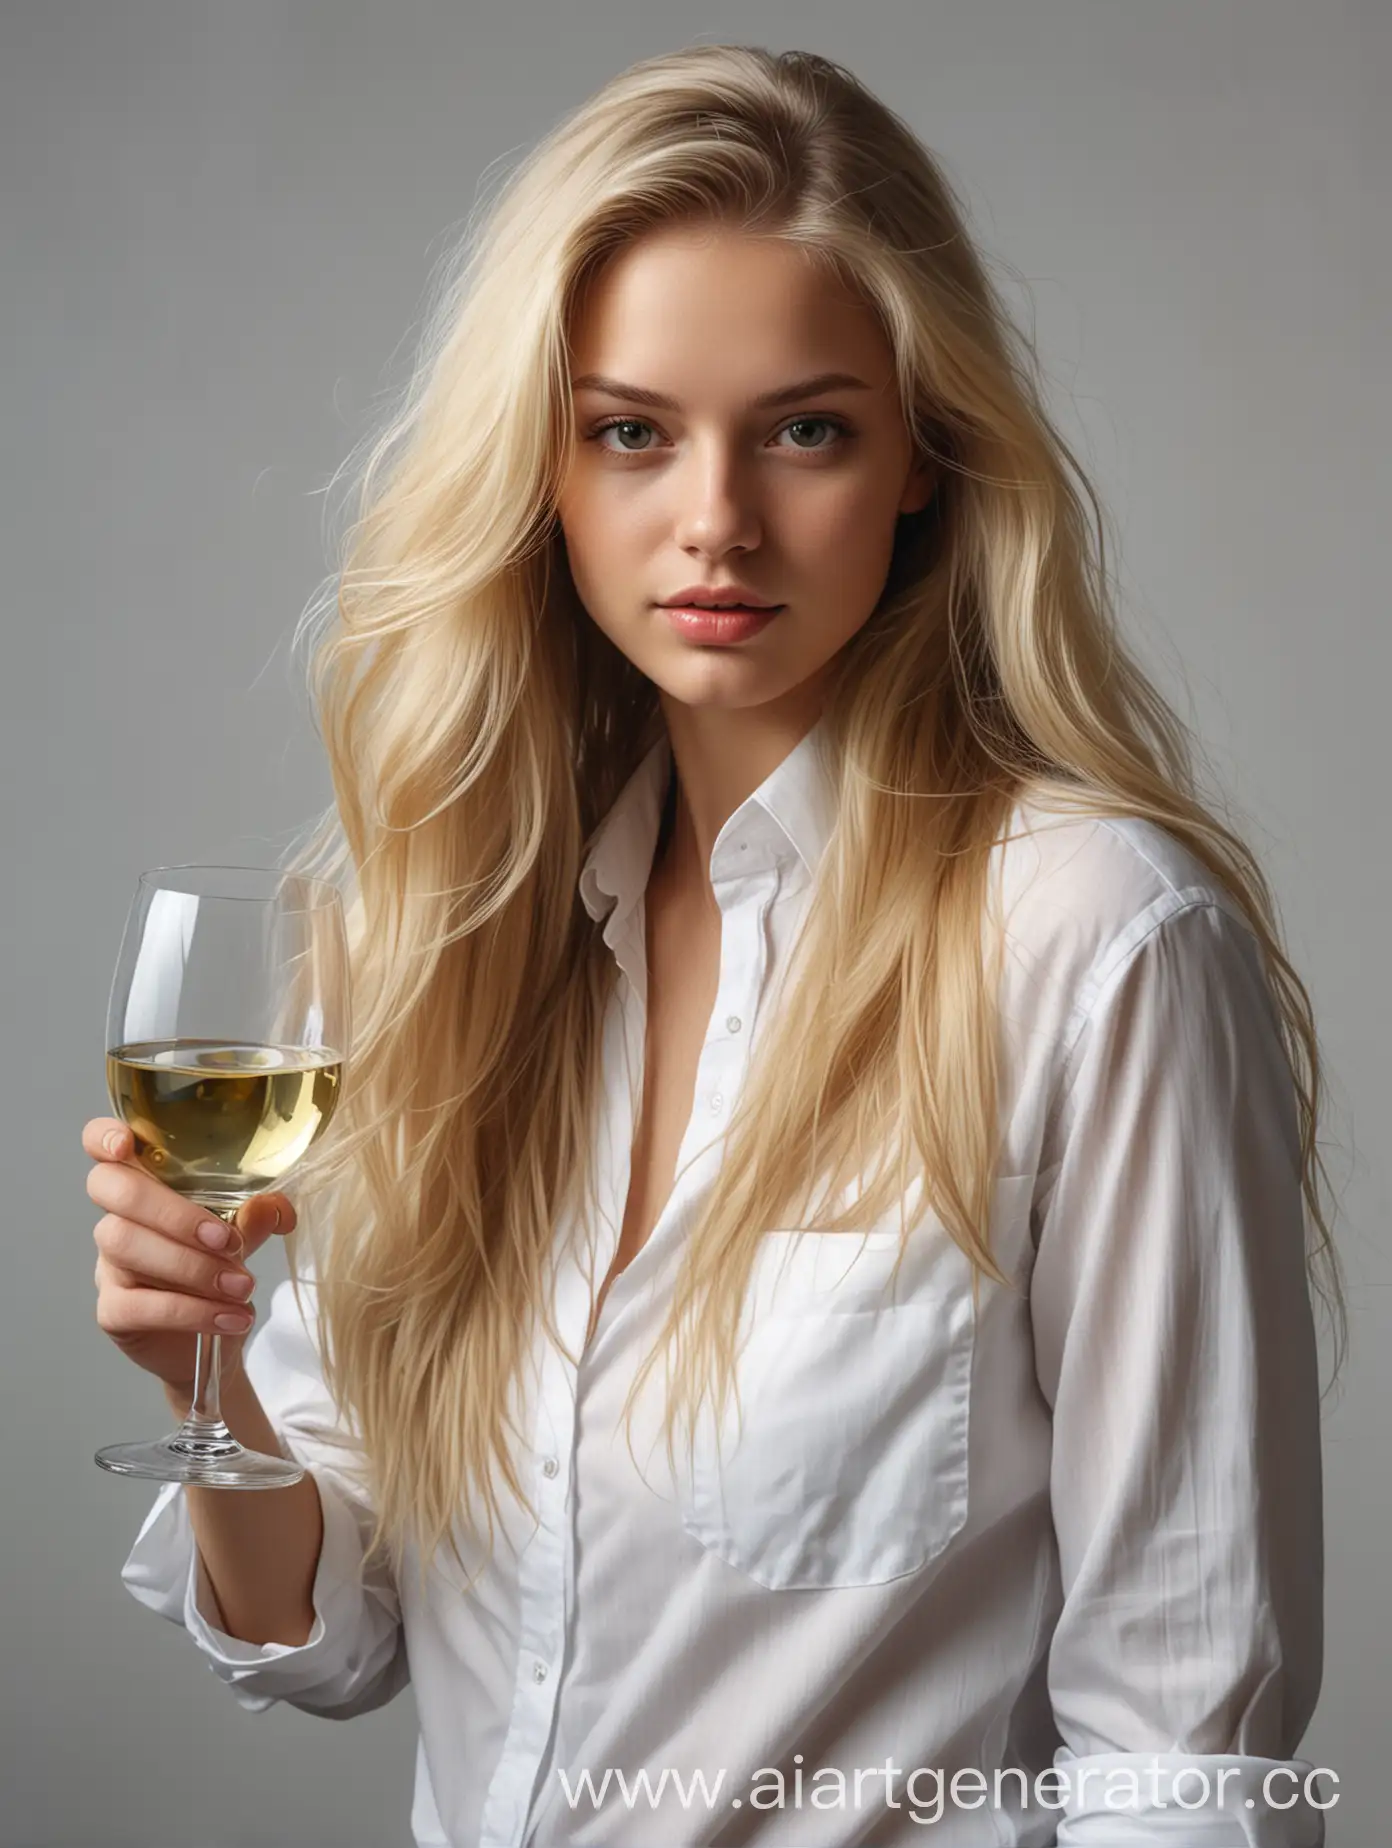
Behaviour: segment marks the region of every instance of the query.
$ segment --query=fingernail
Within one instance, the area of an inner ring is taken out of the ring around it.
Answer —
[[[228,1332],[242,1332],[250,1327],[252,1318],[246,1313],[223,1313],[214,1317],[214,1325],[220,1330]]]
[[[124,1132],[119,1130],[112,1130],[103,1137],[103,1147],[109,1153],[115,1153],[123,1143]]]
[[[211,1220],[200,1224],[196,1231],[196,1235],[206,1248],[216,1251],[221,1250],[226,1246],[230,1235],[230,1229],[223,1221]]]
[[[278,1205],[274,1208],[275,1214],[275,1219],[273,1231],[278,1230],[282,1222],[282,1215],[281,1210]]]
[[[218,1282],[222,1293],[236,1297],[249,1296],[253,1290],[255,1281],[250,1275],[240,1272],[225,1271],[219,1275]]]

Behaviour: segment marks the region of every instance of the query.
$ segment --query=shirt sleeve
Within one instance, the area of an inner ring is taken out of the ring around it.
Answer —
[[[303,1465],[318,1486],[323,1514],[323,1542],[312,1590],[314,1624],[304,1644],[251,1644],[229,1635],[195,1540],[182,1484],[161,1486],[122,1569],[122,1581],[138,1601],[187,1631],[214,1672],[248,1711],[262,1711],[278,1701],[327,1717],[345,1719],[389,1702],[410,1679],[397,1590],[388,1566],[378,1562],[364,1575],[363,1563],[371,1525],[371,1506],[354,1470],[355,1453],[336,1426],[335,1411],[323,1380],[313,1328],[315,1284],[300,1280],[306,1315],[302,1318],[289,1280],[276,1286],[267,1318],[245,1349],[244,1367],[287,1456]]]
[[[1323,1650],[1323,1528],[1317,1344],[1305,1272],[1305,1232],[1295,1091],[1256,937],[1216,901],[1176,898],[1157,919],[1139,921],[1099,968],[1065,1064],[1036,1199],[1037,1252],[1030,1286],[1038,1381],[1054,1415],[1050,1492],[1064,1598],[1048,1656],[1048,1687],[1061,1745],[1054,1755],[1061,1848],[1129,1848],[1181,1840],[1192,1848],[1320,1848],[1332,1787],[1294,1754],[1318,1700]]]

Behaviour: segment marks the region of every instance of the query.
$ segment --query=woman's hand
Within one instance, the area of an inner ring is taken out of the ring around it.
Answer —
[[[277,1193],[260,1194],[241,1204],[234,1229],[148,1172],[133,1160],[134,1138],[128,1126],[114,1117],[96,1117],[84,1125],[82,1148],[95,1162],[86,1182],[89,1197],[106,1211],[95,1227],[97,1323],[125,1355],[177,1393],[192,1394],[197,1334],[221,1334],[223,1380],[240,1368],[242,1347],[255,1319],[248,1299],[255,1283],[243,1262],[273,1234],[293,1231],[297,1217],[287,1196]],[[226,1240],[218,1250],[205,1241],[203,1233]],[[217,1318],[235,1316],[236,1327],[222,1325]]]

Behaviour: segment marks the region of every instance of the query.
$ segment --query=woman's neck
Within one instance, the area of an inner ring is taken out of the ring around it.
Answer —
[[[677,805],[678,783],[674,762],[670,768],[654,855],[654,866],[660,864],[664,859],[674,831]]]

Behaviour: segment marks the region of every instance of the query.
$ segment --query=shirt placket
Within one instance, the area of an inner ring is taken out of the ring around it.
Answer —
[[[542,1333],[538,1335],[539,1375],[537,1409],[532,1428],[532,1497],[539,1523],[518,1554],[519,1645],[512,1707],[506,1737],[480,1818],[480,1848],[517,1848],[522,1841],[541,1765],[548,1751],[561,1675],[568,1589],[573,1580],[574,1529],[569,1509],[577,1428],[577,1368]],[[610,1147],[601,1160],[601,1200],[606,1210],[607,1236],[597,1227],[597,1276],[606,1275],[617,1243],[619,1202],[612,1197],[627,1167],[618,1155],[632,1132],[633,1104],[624,1105],[632,1050],[627,1007],[607,1025],[604,1051],[606,1092],[615,1121],[601,1126]],[[581,1353],[591,1308],[590,1283],[571,1245],[569,1258],[560,1266],[553,1305],[557,1328],[571,1353]],[[627,930],[613,922],[605,935],[628,982],[634,977],[631,919]]]
[[[507,1735],[481,1816],[480,1848],[514,1848],[521,1841],[538,1769],[546,1750],[553,1721],[565,1625],[565,1597],[571,1537],[566,1511],[574,1443],[574,1395],[564,1359],[547,1340],[541,1364],[537,1414],[533,1429],[531,1494],[538,1524],[518,1556],[519,1633],[516,1682]],[[573,1316],[561,1322],[568,1341],[573,1341]]]
[[[686,1142],[679,1158],[679,1167],[694,1151],[722,1135],[742,1083],[754,1022],[767,967],[768,947],[767,917],[780,888],[777,866],[733,876],[718,889],[722,896],[722,956],[715,1001],[707,1034],[698,1061],[692,1111]],[[708,1159],[713,1154],[718,1166],[718,1151],[707,1150]],[[701,1184],[709,1179],[702,1166]]]
[[[575,1537],[570,1493],[577,1425],[576,1370],[545,1341],[534,1440],[537,1529],[521,1553],[518,1571],[520,1618],[518,1669],[507,1736],[482,1814],[480,1848],[517,1848],[523,1840],[540,1767],[548,1752],[562,1672],[566,1587],[573,1573]],[[722,951],[716,998],[697,1068],[691,1117],[678,1159],[678,1178],[670,1200],[635,1266],[659,1260],[661,1246],[689,1221],[691,1203],[719,1171],[721,1136],[742,1079],[768,962],[768,916],[780,889],[780,866],[748,851],[731,842],[733,870],[715,882],[722,913]],[[579,1267],[569,1262],[557,1282],[557,1323],[571,1349],[580,1352],[590,1309],[589,1287]],[[641,1057],[647,984],[632,963],[629,932],[610,942],[639,1002],[624,1009],[626,1058]],[[617,1235],[606,1252],[601,1241],[599,1275],[606,1275]],[[619,1114],[632,1134],[633,1098]],[[607,1201],[615,1226],[620,1221],[623,1201]],[[630,1279],[625,1272],[609,1292],[623,1294]],[[621,1189],[627,1173],[626,1160],[612,1174]]]

